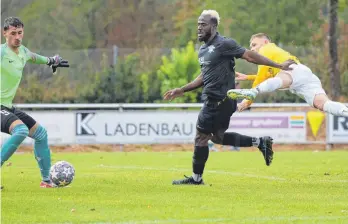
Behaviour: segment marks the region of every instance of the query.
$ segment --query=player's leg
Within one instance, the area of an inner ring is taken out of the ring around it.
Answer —
[[[51,155],[50,150],[48,144],[48,138],[46,129],[35,121],[33,118],[24,112],[14,108],[15,115],[19,117],[29,129],[29,137],[33,138],[35,142],[34,145],[34,152],[35,158],[38,164],[42,178],[41,187],[52,187],[49,175],[51,164]]]
[[[308,104],[309,104],[313,107],[318,109],[321,111],[329,113],[338,116],[343,116],[348,117],[348,107],[343,104],[339,102],[331,101],[328,97],[325,92],[321,87],[321,86],[317,85],[316,87],[307,87],[305,91],[304,89],[303,94],[304,98]]]
[[[285,89],[290,87],[293,82],[292,76],[288,72],[282,71],[275,76],[276,77],[270,78],[261,83],[256,87],[251,89],[232,89],[228,91],[227,95],[232,99],[243,99],[254,100],[258,94],[265,93],[273,92],[279,89]]]
[[[290,91],[298,95],[304,99],[309,105],[322,111],[330,113],[339,116],[348,116],[348,108],[344,104],[337,102],[331,101],[327,96],[323,88],[320,80],[307,66],[300,64],[294,70],[291,74],[293,78],[293,83],[290,87]]]
[[[215,114],[214,108],[208,107],[206,101],[200,112],[198,117],[196,131],[196,135],[194,141],[194,151],[192,161],[192,172],[193,172],[191,177],[186,177],[185,179],[175,180],[173,182],[174,185],[191,184],[199,185],[204,183],[202,178],[205,166],[209,156],[209,151],[208,142],[211,138],[211,135],[213,126],[214,112]]]
[[[215,124],[219,125],[214,129],[218,131],[213,132],[213,135],[211,139],[214,143],[224,145],[240,147],[258,147],[262,153],[266,162],[266,165],[270,165],[273,159],[273,153],[274,155],[272,148],[273,140],[270,136],[260,137],[254,137],[248,136],[233,132],[226,132],[229,126],[230,122],[230,118],[236,109],[236,103],[234,100],[226,99],[220,106],[219,114],[217,115],[218,119]]]
[[[42,177],[42,181],[39,187],[48,188],[52,187],[52,182],[51,182],[49,174],[51,165],[51,154],[50,149],[48,145],[48,138],[46,129],[42,126],[40,124],[36,123],[30,130],[30,132],[29,136],[33,138],[35,141],[34,146],[34,150],[35,158],[37,161],[40,171]]]
[[[299,65],[297,69],[293,74],[294,83],[290,87],[290,91],[300,96],[311,106],[325,112],[330,113],[334,115],[341,116],[348,116],[348,108],[343,104],[339,102],[335,102],[330,100],[326,94],[326,93],[322,86],[320,79],[314,74],[312,72],[309,68],[303,65]]]
[[[348,107],[343,104],[339,102],[333,101],[328,98],[326,94],[319,94],[315,96],[314,101],[314,107],[322,111],[338,116],[343,116],[348,117]]]
[[[7,108],[8,107],[1,106],[1,132],[6,133],[11,135],[4,143],[1,150],[1,166],[10,158],[24,140],[28,135],[29,131],[27,127],[18,117],[13,114],[11,109]]]
[[[202,176],[204,171],[205,165],[208,159],[209,155],[209,151],[208,142],[211,138],[211,134],[207,132],[203,132],[197,129],[194,144],[194,151],[192,161],[192,166],[193,172],[192,176],[194,181],[199,182],[203,181],[202,180]]]
[[[234,132],[226,132],[227,129],[220,129],[220,130],[214,133],[211,139],[212,142],[216,144],[231,146],[240,147],[246,147],[259,146],[260,142],[260,138],[252,137],[244,135]]]
[[[202,178],[206,162],[207,162],[209,155],[208,141],[210,140],[211,136],[211,134],[209,134],[201,133],[198,129],[196,133],[194,151],[192,159],[192,176],[188,177],[186,175],[184,179],[175,180],[171,183],[174,185],[197,185],[204,184],[203,180]]]
[[[281,71],[274,77],[268,79],[258,85],[255,89],[257,92],[258,93],[264,93],[273,92],[279,89],[285,89],[290,87],[293,82],[293,79],[289,72]]]

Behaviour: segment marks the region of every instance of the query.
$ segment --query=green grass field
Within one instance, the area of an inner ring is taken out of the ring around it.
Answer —
[[[11,158],[12,166],[2,168],[2,183],[6,188],[1,192],[2,202],[2,224],[27,223],[136,223],[144,224],[153,223],[167,224],[178,223],[328,223],[348,223],[348,151],[318,152],[277,152],[273,163],[269,168],[265,165],[261,153],[256,152],[211,152],[204,177],[206,186],[171,186],[171,180],[191,174],[191,152],[166,153],[162,152],[67,153],[53,153],[53,161],[65,160],[73,164],[76,170],[75,180],[70,187],[55,189],[39,189],[40,175],[32,154],[16,154]]]

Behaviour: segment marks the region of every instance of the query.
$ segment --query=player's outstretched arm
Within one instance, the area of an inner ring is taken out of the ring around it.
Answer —
[[[293,60],[288,60],[281,64],[279,64],[257,53],[253,51],[247,50],[245,50],[245,51],[241,58],[242,58],[248,61],[249,62],[260,65],[264,65],[277,68],[284,70],[292,70],[292,68],[290,68],[290,65],[295,64],[297,63]]]
[[[45,64],[49,65],[52,69],[54,74],[55,74],[58,67],[69,67],[69,64],[67,60],[63,60],[59,55],[56,55],[52,57],[48,57],[37,54],[32,52],[27,48],[23,46],[24,48],[24,50],[27,56],[27,61],[34,64]]]
[[[196,89],[202,86],[203,86],[203,78],[201,73],[196,79],[191,82],[180,88],[176,88],[168,91],[164,94],[163,98],[166,100],[172,100],[183,95],[186,92],[188,92]]]
[[[253,102],[249,100],[244,99],[241,103],[238,103],[237,108],[238,112],[241,112],[250,107],[250,106]]]
[[[188,92],[194,90],[203,86],[203,77],[201,73],[200,75],[196,77],[196,79],[182,87],[181,88],[183,92]]]
[[[32,52],[27,48],[23,46],[24,50],[26,54],[27,60],[29,63],[36,64],[47,64],[48,62],[48,57],[40,55],[36,53]]]
[[[235,72],[235,80],[238,81],[246,81],[246,80],[250,81],[255,80],[255,79],[257,75],[249,75],[238,72]]]

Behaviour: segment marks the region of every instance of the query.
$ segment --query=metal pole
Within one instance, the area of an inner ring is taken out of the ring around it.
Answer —
[[[118,51],[118,47],[115,45],[113,45],[113,65],[115,66],[117,63]]]

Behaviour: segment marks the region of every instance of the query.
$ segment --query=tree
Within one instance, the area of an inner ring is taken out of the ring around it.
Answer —
[[[98,36],[105,33],[103,29],[112,19],[119,16],[121,14],[106,7],[106,0],[84,1],[78,0],[74,1],[66,0],[53,0],[49,1],[33,0],[32,2],[22,9],[19,13],[19,15],[25,23],[27,36],[31,38],[26,38],[25,42],[31,47],[39,50],[44,49],[83,49],[96,47],[98,43]]]
[[[172,49],[172,53],[169,57],[163,56],[162,59],[162,64],[157,72],[158,78],[162,81],[161,92],[163,95],[167,90],[175,88],[182,86],[195,79],[200,73],[200,67],[198,61],[198,55],[195,50],[193,42],[189,42],[185,48],[181,49]],[[199,97],[199,92],[198,94],[196,91],[187,93],[182,97],[175,99],[174,102],[191,103],[196,102]]]
[[[338,20],[337,16],[338,4],[338,0],[330,0],[330,7],[329,12],[330,10],[329,19],[329,34],[328,39],[329,43],[330,61],[330,65],[329,70],[330,74],[331,90],[331,95],[333,99],[333,100],[337,100],[340,95],[341,89],[340,82],[339,67],[338,62],[337,41],[337,24]]]
[[[321,17],[319,16],[320,10],[324,2],[320,0],[291,0],[269,0],[265,1],[245,0],[220,0],[218,5],[215,0],[206,0],[206,8],[211,8],[215,9],[219,12],[221,19],[221,24],[220,29],[223,31],[225,35],[231,36],[243,45],[248,47],[250,36],[255,33],[262,32],[269,34],[275,43],[298,45],[309,45],[311,40],[313,33],[317,31],[319,27],[323,22]],[[225,29],[227,25],[229,29]]]
[[[103,65],[102,66],[103,68],[101,72],[96,73],[85,87],[81,95],[80,100],[84,102],[95,103],[137,103],[142,102],[141,91],[141,85],[138,68],[139,68],[139,55],[131,54],[124,58],[120,59],[116,67],[109,66],[106,61],[106,57],[104,55],[104,60],[102,60]]]
[[[198,17],[202,11],[203,7],[202,1],[198,0],[187,0],[183,1],[176,1],[176,8],[178,9],[173,18],[174,25],[175,29],[174,28],[175,33],[173,34],[177,37],[176,40],[176,45],[179,47],[184,47],[190,41],[196,42],[197,38],[197,31],[196,29],[197,25]]]

